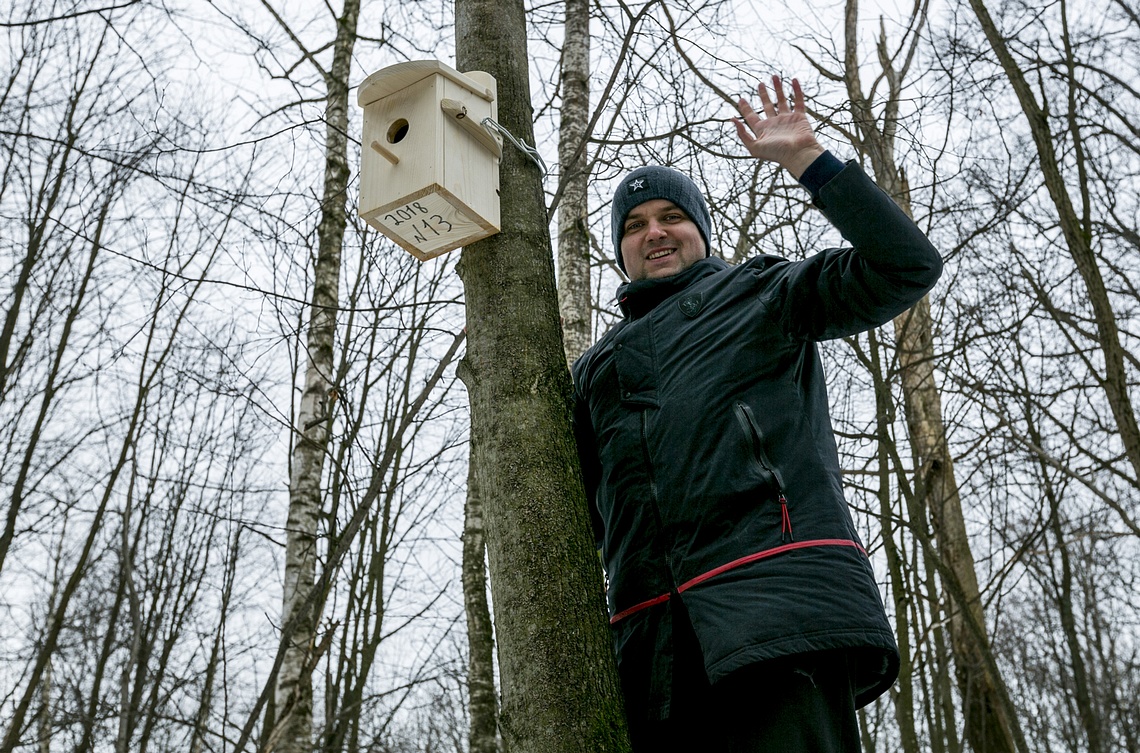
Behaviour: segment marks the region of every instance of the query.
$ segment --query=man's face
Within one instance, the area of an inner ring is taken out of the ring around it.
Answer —
[[[705,242],[696,224],[678,207],[666,199],[652,199],[633,208],[624,221],[621,243],[621,252],[626,271],[631,281],[672,276],[686,269],[706,256]]]

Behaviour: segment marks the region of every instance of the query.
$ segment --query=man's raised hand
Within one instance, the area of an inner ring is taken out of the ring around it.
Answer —
[[[776,162],[789,171],[797,179],[810,164],[825,151],[819,143],[807,118],[804,96],[798,79],[792,78],[793,101],[790,107],[784,92],[780,76],[773,75],[772,80],[776,103],[771,102],[767,88],[763,82],[758,85],[757,90],[763,109],[764,117],[755,111],[743,96],[738,103],[741,118],[732,117],[739,139],[752,155],[758,159]]]

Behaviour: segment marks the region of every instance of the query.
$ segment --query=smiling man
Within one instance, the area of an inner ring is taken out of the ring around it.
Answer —
[[[918,228],[855,164],[843,164],[820,146],[805,115],[803,92],[795,80],[791,104],[774,76],[775,102],[761,84],[762,116],[740,99],[736,133],[752,157],[778,163],[800,182],[851,246],[825,250],[798,263],[763,253],[734,268],[710,252],[715,243],[707,202],[689,177],[661,165],[639,168],[620,181],[611,208],[611,225],[617,261],[630,279],[617,293],[624,317],[574,364],[575,426],[584,480],[609,582],[607,595],[631,735],[635,751],[708,751],[853,752],[861,749],[855,711],[887,690],[898,674],[898,652],[868,559],[845,502],[817,342],[863,331],[885,323],[912,306],[933,286],[941,271],[941,258]]]

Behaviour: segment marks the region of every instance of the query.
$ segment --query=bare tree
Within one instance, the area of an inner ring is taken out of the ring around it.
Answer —
[[[306,339],[306,360],[303,389],[292,452],[282,615],[283,623],[291,626],[292,636],[280,669],[273,703],[267,709],[263,747],[288,751],[309,751],[313,737],[312,675],[316,656],[316,630],[323,599],[308,599],[315,586],[319,522],[322,511],[322,481],[337,388],[334,375],[334,345],[341,270],[341,255],[347,221],[349,77],[360,9],[359,0],[346,0],[336,20],[331,63],[326,69],[281,16],[267,2],[265,6],[296,47],[301,60],[317,69],[325,90],[324,179],[321,194],[311,302]]]
[[[970,4],[1028,122],[1044,183],[1054,207],[1065,244],[1084,283],[1094,318],[1096,342],[1104,357],[1104,373],[1098,379],[1106,395],[1136,484],[1140,486],[1140,428],[1129,392],[1129,379],[1126,369],[1126,354],[1108,292],[1093,245],[1094,225],[1092,199],[1088,187],[1092,167],[1082,135],[1084,119],[1077,109],[1082,98],[1076,70],[1083,63],[1075,57],[1068,3],[1064,0],[1059,3],[1059,32],[1064,51],[1056,65],[1062,74],[1066,91],[1062,127],[1069,131],[1079,204],[1075,204],[1070,194],[1070,180],[1066,179],[1057,147],[1058,136],[1050,123],[1049,104],[1039,102],[1027,77],[1011,52],[1009,44],[982,0],[970,0]]]
[[[148,646],[141,630],[118,677],[118,697],[159,714],[159,686],[170,689],[164,654],[177,639],[175,623],[195,600],[201,568],[187,567],[175,581],[164,581],[166,570],[149,581],[163,598],[133,587],[140,540],[129,535],[137,502],[149,502],[145,470],[184,447],[171,440],[163,421],[178,412],[174,373],[181,369],[184,387],[192,372],[181,346],[203,344],[190,335],[203,279],[218,257],[236,201],[218,201],[208,209],[194,203],[199,188],[194,157],[162,162],[163,140],[191,135],[181,113],[153,112],[155,129],[144,127],[136,116],[152,104],[147,79],[131,43],[142,17],[109,12],[82,24],[72,17],[40,20],[33,4],[12,8],[32,26],[8,32],[15,54],[6,61],[3,101],[5,176],[0,192],[4,221],[3,264],[17,273],[4,279],[3,382],[0,417],[6,435],[0,469],[8,499],[1,556],[20,551],[18,570],[0,569],[7,593],[37,592],[40,565],[34,553],[47,544],[54,551],[46,603],[15,604],[36,614],[28,623],[6,627],[5,640],[25,641],[6,661],[4,751],[38,735],[41,747],[71,737],[82,750],[88,724],[80,709],[101,707],[100,682],[113,671],[121,634],[114,627],[118,609],[131,585],[132,629],[148,628],[157,645]],[[97,628],[106,628],[102,649],[90,655],[72,650],[77,641],[92,641]],[[135,216],[155,220],[150,229],[171,229],[167,242],[150,242]],[[148,606],[171,607],[169,622],[146,624]],[[120,748],[139,717],[120,712]],[[63,87],[47,96],[40,77],[51,77]],[[208,435],[193,429],[186,434],[189,447]],[[122,585],[104,593],[99,574]],[[118,572],[108,573],[104,566],[118,553]],[[199,396],[208,390],[209,376],[196,381]],[[142,654],[152,647],[156,653],[153,664]],[[161,434],[167,444],[147,442]],[[176,510],[181,499],[167,498]]]
[[[965,734],[975,751],[1025,751],[1025,745],[1007,689],[994,659],[986,634],[981,595],[963,513],[938,388],[934,376],[935,354],[929,296],[896,320],[895,327],[907,422],[916,470],[915,488],[921,508],[928,512],[938,544],[938,554],[951,581],[947,589],[956,602],[950,612],[950,636],[966,719]],[[858,138],[855,145],[868,154],[878,184],[912,215],[909,185],[895,158],[897,132],[903,85],[919,42],[926,11],[921,5],[913,16],[902,46],[894,55],[888,53],[885,29],[881,33],[877,47],[887,89],[881,127],[860,82],[857,40],[857,3],[853,0],[847,4],[844,75]]]
[[[37,18],[38,6],[27,4],[28,24],[4,27],[19,54],[5,60],[0,117],[6,176],[0,191],[4,226],[1,265],[14,273],[0,290],[5,345],[0,478],[11,503],[5,510],[3,606],[29,618],[4,624],[3,641],[15,649],[3,659],[4,750],[37,738],[40,746],[132,750],[232,747],[255,700],[267,624],[254,618],[265,595],[266,547],[283,527],[267,522],[265,501],[278,496],[263,474],[279,469],[263,457],[287,417],[276,392],[283,369],[268,363],[257,307],[291,307],[294,297],[256,284],[269,278],[249,251],[264,241],[257,233],[297,218],[273,218],[272,209],[293,200],[286,190],[250,197],[251,187],[264,188],[256,146],[212,149],[192,107],[168,110],[143,63],[161,65],[164,52],[147,45],[179,38],[166,11],[139,4],[102,14]],[[452,456],[463,427],[454,425],[455,407],[431,401],[462,342],[442,322],[457,309],[454,292],[440,289],[445,267],[428,280],[404,257],[401,276],[375,270],[377,243],[362,239],[358,280],[371,281],[370,296],[353,289],[341,355],[330,376],[350,392],[328,402],[345,431],[334,452],[332,518],[344,511],[345,529],[328,525],[329,569],[352,577],[344,587],[316,582],[318,593],[345,593],[362,627],[342,652],[357,658],[416,621],[405,614],[379,628],[393,601],[384,602],[385,556],[403,542],[436,541],[442,505],[459,485],[438,471]],[[378,704],[368,689],[378,675],[367,656],[360,675],[334,695],[330,740],[364,718],[367,737]],[[452,427],[423,439],[418,430],[434,424]],[[337,561],[359,542],[351,568]],[[341,112],[338,134],[347,140],[347,113]],[[68,83],[60,88],[41,86],[44,76]],[[347,102],[347,72],[340,76],[341,102]],[[356,518],[359,509],[377,511],[371,522]],[[433,571],[440,594],[451,581]],[[348,156],[337,165],[347,187]],[[42,563],[35,553],[51,549],[54,559]]]
[[[626,749],[620,696],[602,600],[600,567],[594,551],[569,421],[569,376],[559,329],[554,274],[538,170],[518,150],[506,150],[500,166],[503,232],[464,249],[460,267],[467,306],[469,343],[460,373],[471,399],[471,434],[478,481],[483,494],[503,700],[500,724],[506,748],[516,752]],[[459,70],[487,70],[498,82],[500,122],[521,140],[533,143],[523,3],[462,0],[456,3],[456,50]]]
[[[448,10],[427,0],[363,15],[350,35],[342,8],[308,20],[286,6],[214,4],[175,12],[144,0],[69,10],[21,0],[0,22],[10,52],[0,60],[0,634],[0,750],[249,750],[275,691],[280,641],[304,651],[317,711],[308,741],[324,750],[548,748],[541,725],[575,750],[590,747],[574,724],[600,719],[604,747],[622,744],[596,565],[564,428],[571,329],[588,317],[559,315],[538,172],[511,146],[502,160],[505,233],[462,252],[471,343],[463,371],[475,413],[470,433],[453,374],[463,346],[460,291],[447,261],[418,265],[351,218],[354,115],[335,112],[330,94],[349,96],[344,44],[361,63],[444,55]],[[851,43],[856,7],[808,6],[814,33],[787,36],[821,65],[813,107],[937,237],[951,273],[924,310],[890,328],[825,348],[846,483],[897,624],[904,667],[900,683],[861,715],[865,749],[957,753],[963,746],[1026,750],[1131,751],[1139,745],[1137,469],[1128,431],[1140,366],[1136,160],[1140,158],[1140,22],[1129,2],[1007,2],[998,7],[967,3],[880,20],[869,57]],[[501,82],[501,121],[550,153],[565,115],[559,175],[547,201],[568,219],[558,234],[591,244],[587,310],[599,329],[615,318],[609,296],[618,280],[606,221],[610,179],[651,160],[689,170],[713,203],[717,252],[735,262],[761,250],[799,258],[820,247],[827,232],[793,181],[739,161],[724,122],[737,95],[779,62],[732,25],[740,4],[594,3],[600,35],[589,39],[580,2],[521,9],[515,4],[460,3],[460,67],[489,69]],[[322,415],[309,434],[321,434],[311,587],[299,597],[305,619],[277,620],[280,559],[287,547],[285,465],[300,473],[303,427]],[[480,517],[491,561],[504,684],[503,741],[498,741]],[[332,300],[316,259],[344,212]],[[228,89],[233,49],[250,50],[259,71]],[[807,46],[829,24],[842,29],[842,51]],[[290,719],[263,729],[261,748],[284,741]],[[461,670],[461,608],[470,616],[467,676]],[[325,360],[312,393],[301,377],[318,351]],[[332,326],[327,353],[309,339],[312,325]],[[976,678],[987,673],[1003,680],[985,702]],[[344,135],[344,161],[326,163],[336,132]],[[552,607],[541,582],[575,596]],[[592,76],[576,67],[586,52],[602,62]],[[195,76],[211,77],[211,88],[182,96]],[[580,205],[572,177],[592,176]],[[461,554],[459,505],[469,479]],[[562,295],[575,275],[558,270]]]
[[[1128,672],[1102,663],[1105,657],[1093,648],[1099,613],[1135,613],[1134,600],[1115,601],[1113,585],[1119,575],[1131,580],[1137,529],[1132,503],[1137,473],[1129,438],[1136,411],[1122,385],[1136,385],[1134,298],[1129,280],[1137,275],[1131,238],[1136,219],[1119,211],[1136,203],[1135,181],[1123,179],[1117,167],[1122,154],[1137,154],[1135,71],[1136,18],[1119,2],[1092,6],[1006,4],[992,16],[984,3],[963,4],[959,23],[940,32],[937,51],[948,78],[985,97],[981,108],[962,97],[957,107],[998,125],[973,129],[971,150],[989,158],[962,177],[979,210],[1003,218],[999,223],[977,223],[982,231],[963,238],[964,270],[955,338],[961,344],[949,380],[979,411],[963,428],[986,443],[968,445],[976,479],[970,486],[987,499],[987,515],[1012,524],[1000,527],[1003,564],[995,578],[1022,578],[1022,588],[1007,590],[996,640],[999,652],[1018,656],[1006,669],[1022,690],[1016,700],[1032,746],[1101,750],[1126,737],[1111,711],[1120,693],[1130,693]]]
[[[380,671],[387,642],[404,631],[418,630],[428,640],[422,617],[447,595],[449,580],[433,581],[429,573],[409,574],[411,562],[430,559],[426,550],[433,545],[429,525],[451,511],[457,485],[448,476],[463,427],[447,419],[457,411],[448,402],[455,381],[453,363],[464,340],[463,333],[445,335],[432,326],[457,305],[446,297],[452,270],[447,265],[422,266],[415,259],[384,244],[365,243],[361,247],[348,297],[358,308],[347,313],[337,367],[337,381],[347,396],[338,410],[335,435],[330,445],[328,557],[324,568],[338,568],[325,587],[330,595],[320,644],[327,647],[322,658],[324,711],[321,748],[328,751],[357,750],[386,725],[398,704],[385,708],[369,695],[371,687],[406,684],[409,689],[422,679],[435,656],[428,651],[410,671],[413,681]],[[422,595],[410,606],[398,596],[409,591]],[[430,427],[434,436],[424,437]]]

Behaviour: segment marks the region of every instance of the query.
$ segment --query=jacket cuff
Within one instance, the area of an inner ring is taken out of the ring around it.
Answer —
[[[845,167],[844,163],[837,158],[829,151],[826,151],[810,164],[798,179],[803,187],[810,191],[813,202],[818,203],[820,190]]]

